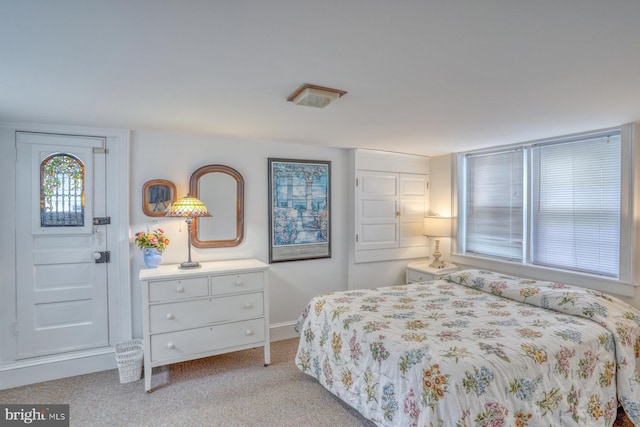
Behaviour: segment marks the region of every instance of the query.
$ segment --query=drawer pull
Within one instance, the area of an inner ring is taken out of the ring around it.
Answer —
[[[182,286],[177,286],[176,288],[176,292],[179,293],[183,293],[184,291],[184,287]]]
[[[244,308],[247,309],[249,309],[253,307],[253,304],[250,302],[248,302],[244,304]]]
[[[423,280],[423,276],[419,276],[418,278],[420,282],[421,281]]]
[[[241,286],[243,283],[241,278],[239,275],[237,276],[236,277],[235,285],[237,286]]]
[[[254,334],[254,333],[251,329],[247,329],[249,330],[246,330],[246,335],[249,336]]]
[[[168,320],[172,320],[174,319],[174,315],[171,313],[167,313],[166,318]]]
[[[167,348],[171,349],[175,348],[175,344],[173,342],[168,342],[167,347]]]

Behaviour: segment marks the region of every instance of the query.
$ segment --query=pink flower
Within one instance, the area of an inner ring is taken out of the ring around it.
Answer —
[[[134,240],[135,244],[141,248],[156,248],[161,254],[169,244],[169,239],[163,234],[164,230],[160,229],[156,229],[147,233],[142,231],[135,233],[135,238]]]

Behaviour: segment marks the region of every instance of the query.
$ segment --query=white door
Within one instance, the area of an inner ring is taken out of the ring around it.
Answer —
[[[398,174],[378,171],[359,171],[358,177],[357,202],[357,218],[356,223],[357,237],[356,250],[364,250],[393,248],[398,247],[398,241],[399,219],[400,213],[398,209]]]
[[[357,250],[369,250],[399,248],[418,246],[424,246],[426,241],[423,232],[423,224],[427,199],[427,176],[420,174],[409,174],[373,171],[363,171],[358,173],[357,205],[357,216],[356,225],[358,232]]]
[[[427,199],[427,176],[419,174],[400,174],[399,179],[400,189],[399,193],[400,195],[399,200],[401,217],[400,218],[399,247],[424,246],[426,241],[424,234],[424,218],[426,210],[425,207]]]
[[[96,263],[96,258],[107,249],[107,225],[94,225],[94,217],[106,216],[106,143],[105,138],[17,132],[16,206],[17,314],[17,359],[47,355],[105,346],[109,345],[107,263]]]

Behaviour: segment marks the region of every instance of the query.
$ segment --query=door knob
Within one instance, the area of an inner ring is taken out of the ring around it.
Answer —
[[[107,263],[111,262],[110,261],[110,251],[97,251],[93,252],[92,256],[94,259],[96,264]]]

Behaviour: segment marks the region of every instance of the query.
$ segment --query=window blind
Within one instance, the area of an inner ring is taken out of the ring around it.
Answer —
[[[621,136],[621,135],[616,134],[570,142],[533,146],[532,151],[531,261],[535,264],[618,277],[620,253]]]
[[[523,256],[523,183],[524,154],[522,150],[512,150],[487,154],[470,154],[466,156],[465,247],[466,252],[511,259],[521,260]]]

